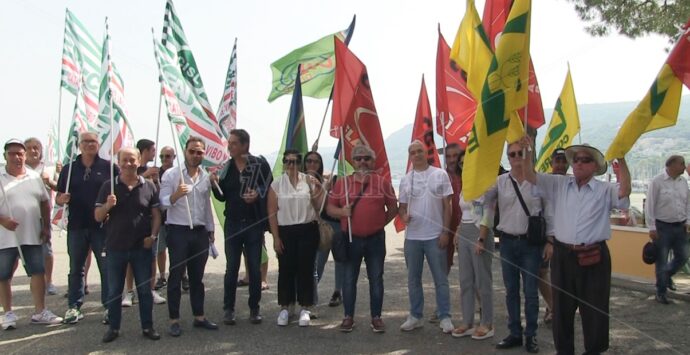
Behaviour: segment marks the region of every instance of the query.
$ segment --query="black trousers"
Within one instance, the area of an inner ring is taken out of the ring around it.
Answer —
[[[574,251],[562,244],[555,242],[551,265],[551,279],[553,290],[553,336],[557,354],[574,354],[574,329],[575,313],[578,308],[581,316],[585,348],[586,354],[596,354],[606,351],[609,346],[609,308],[611,277],[611,262],[609,250],[605,242],[601,244],[601,260],[598,264],[584,267],[579,266],[577,256]]]
[[[204,316],[204,305],[205,291],[203,281],[205,266],[208,258],[209,238],[209,232],[203,227],[195,227],[192,231],[189,226],[173,225],[167,225],[167,244],[170,257],[169,278],[167,285],[169,319],[180,319],[181,280],[186,266],[190,287],[189,294],[193,316]]]
[[[313,306],[314,300],[314,261],[319,242],[319,231],[317,222],[279,227],[279,233],[284,249],[282,255],[278,256],[279,266],[278,289],[278,303],[282,306],[286,306],[296,301],[303,307]]]

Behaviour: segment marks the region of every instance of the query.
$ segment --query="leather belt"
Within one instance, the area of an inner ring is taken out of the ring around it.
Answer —
[[[517,235],[510,234],[503,232],[501,232],[501,236],[499,237],[514,240],[527,240],[527,234],[523,234]]]

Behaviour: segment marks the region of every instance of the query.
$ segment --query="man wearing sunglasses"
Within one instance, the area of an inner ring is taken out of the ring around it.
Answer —
[[[624,157],[617,158],[620,170],[617,184],[596,180],[595,176],[604,174],[608,167],[602,152],[586,144],[569,146],[565,152],[568,163],[573,167],[573,176],[535,173],[532,160],[526,159],[523,168],[526,180],[536,185],[540,195],[547,199],[554,210],[554,238],[548,242],[553,244],[553,255],[551,261],[551,279],[553,287],[553,335],[557,354],[574,354],[574,323],[575,313],[578,308],[582,319],[585,353],[596,354],[606,351],[609,346],[609,307],[611,276],[611,260],[606,242],[610,237],[610,211],[614,208],[628,208],[631,189],[630,174]],[[520,141],[520,146],[527,151],[531,150],[531,140],[524,136]]]
[[[209,245],[214,239],[214,223],[210,198],[211,184],[208,173],[201,166],[205,153],[205,143],[201,137],[190,136],[185,144],[185,166],[167,170],[161,179],[160,196],[160,204],[167,212],[166,224],[168,229],[167,242],[170,255],[170,274],[167,286],[168,306],[170,325],[168,333],[175,338],[181,335],[180,317],[181,281],[186,266],[190,282],[189,296],[194,318],[192,326],[209,330],[217,330],[218,326],[206,318],[204,312],[205,289],[203,282],[204,272],[209,253]]]
[[[84,267],[89,249],[93,251],[100,274],[101,286],[101,302],[105,309],[103,322],[107,324],[108,282],[105,261],[105,233],[101,223],[97,222],[94,217],[95,203],[100,189],[104,182],[110,179],[110,161],[104,160],[98,156],[100,146],[98,134],[91,132],[84,132],[79,135],[79,148],[81,152],[74,161],[64,167],[61,171],[58,181],[58,193],[56,197],[56,203],[61,206],[68,204],[67,248],[70,259],[70,269],[68,279],[68,309],[64,318],[65,323],[74,324],[84,317],[80,309],[83,303],[84,295]],[[114,165],[114,176],[119,176],[119,168]],[[69,176],[69,187],[67,185]]]
[[[225,222],[224,227],[226,263],[226,271],[224,279],[224,323],[228,325],[236,325],[235,304],[241,255],[244,249],[249,278],[249,295],[250,323],[259,325],[262,321],[259,304],[261,297],[261,255],[264,242],[264,233],[268,228],[267,207],[267,197],[272,178],[270,167],[264,158],[254,156],[249,153],[250,139],[249,133],[241,129],[233,129],[228,138],[228,150],[231,158],[218,175],[212,174],[211,178],[214,183],[213,194],[216,199],[225,202]]]
[[[497,227],[500,243],[500,252],[502,273],[506,294],[505,300],[508,313],[508,323],[509,335],[496,345],[496,349],[507,349],[523,345],[523,335],[526,352],[535,353],[539,351],[537,339],[539,305],[538,286],[538,274],[542,258],[542,245],[531,245],[527,238],[528,222],[529,216],[539,215],[542,210],[541,198],[532,195],[533,184],[526,179],[523,172],[523,163],[531,160],[530,156],[524,157],[525,151],[518,142],[507,146],[507,154],[511,168],[510,172],[497,177],[496,184],[484,194],[484,209],[488,210],[497,205],[499,212],[499,221]],[[520,311],[521,297],[520,293],[521,279],[524,298],[525,329],[522,327]]]
[[[343,332],[352,332],[354,325],[354,315],[358,280],[362,258],[366,264],[367,276],[370,284],[371,326],[372,332],[379,333],[385,332],[385,324],[381,318],[384,292],[383,275],[384,261],[386,253],[384,227],[394,218],[398,211],[397,200],[391,183],[375,172],[375,152],[366,145],[356,145],[351,154],[356,169],[354,174],[343,179],[338,179],[328,199],[327,214],[339,219],[346,238],[349,238],[347,230],[348,225],[347,217],[351,217],[352,239],[349,249],[349,258],[345,263],[343,291],[344,318],[339,329]],[[345,183],[349,195],[346,200]]]

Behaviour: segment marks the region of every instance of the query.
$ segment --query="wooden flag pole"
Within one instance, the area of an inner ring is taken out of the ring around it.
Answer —
[[[179,171],[180,175],[180,183],[183,184],[185,183],[184,178],[184,174],[180,160],[179,155],[176,148],[176,144],[172,144],[175,148],[176,152],[175,153]],[[185,194],[184,198],[186,203],[187,208],[187,212],[190,230],[193,229],[193,222],[191,214],[191,208],[189,202],[188,196]],[[179,138],[177,133],[174,127],[174,123],[170,121],[171,132],[172,130],[173,139],[177,142],[179,142]]]
[[[343,167],[343,171],[345,171],[345,149],[344,140],[343,127],[341,126],[339,127],[340,133],[341,155],[341,166]],[[349,195],[347,180],[347,176],[344,176],[344,187],[345,193],[346,205],[350,206]],[[350,215],[347,219],[348,226],[349,242],[352,243],[352,226],[351,215],[352,209],[350,209]]]

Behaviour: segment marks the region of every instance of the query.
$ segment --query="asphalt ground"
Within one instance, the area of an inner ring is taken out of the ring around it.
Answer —
[[[269,251],[270,258],[268,280],[270,289],[263,292],[261,304],[264,321],[259,325],[249,324],[247,303],[248,291],[246,287],[239,288],[236,308],[238,323],[234,326],[222,325],[222,296],[225,264],[222,236],[218,233],[216,244],[221,254],[217,259],[209,259],[205,276],[206,296],[205,309],[207,317],[221,326],[216,332],[192,327],[192,317],[187,294],[183,294],[181,304],[182,336],[174,339],[167,334],[167,305],[154,305],[154,326],[162,335],[161,341],[153,341],[143,338],[140,331],[137,306],[123,309],[123,319],[119,339],[105,345],[100,341],[108,326],[101,324],[102,311],[97,266],[93,263],[88,281],[90,292],[82,309],[87,317],[75,325],[38,326],[29,323],[33,310],[28,279],[20,267],[13,281],[13,305],[19,319],[16,330],[0,331],[0,354],[89,354],[147,353],[180,354],[223,353],[284,354],[355,354],[364,353],[387,354],[484,354],[491,353],[512,354],[525,353],[524,348],[496,351],[495,344],[508,334],[506,323],[505,295],[498,257],[493,261],[495,315],[494,319],[495,337],[486,340],[458,339],[442,333],[437,324],[425,322],[424,327],[411,332],[401,332],[398,328],[405,320],[408,308],[407,277],[403,254],[403,236],[396,234],[390,225],[387,229],[387,253],[384,276],[385,289],[383,315],[388,330],[383,334],[374,334],[370,328],[368,286],[365,270],[360,274],[354,331],[346,334],[337,330],[342,317],[342,307],[330,308],[327,304],[333,289],[333,263],[329,260],[320,288],[320,302],[316,309],[318,319],[312,320],[310,327],[302,328],[294,320],[286,327],[278,327],[275,322],[279,308],[277,304],[277,262],[273,253]],[[651,285],[615,280],[611,291],[610,354],[690,354],[690,321],[687,297],[675,296],[674,304],[666,306],[655,302]],[[66,251],[66,238],[63,231],[62,236],[55,234],[53,241],[56,263],[53,277],[60,294],[46,297],[47,307],[61,317],[66,310],[66,299],[61,296],[67,290],[68,257]],[[453,319],[456,326],[460,324],[460,308],[457,266],[453,266],[449,277]],[[429,318],[435,307],[433,280],[425,266],[424,282],[425,296],[425,318]],[[538,341],[542,353],[554,353],[551,329],[540,322]],[[583,352],[581,324],[576,323],[576,352]],[[539,319],[543,318],[544,304],[542,300]],[[270,234],[266,234],[267,245],[272,245]]]

